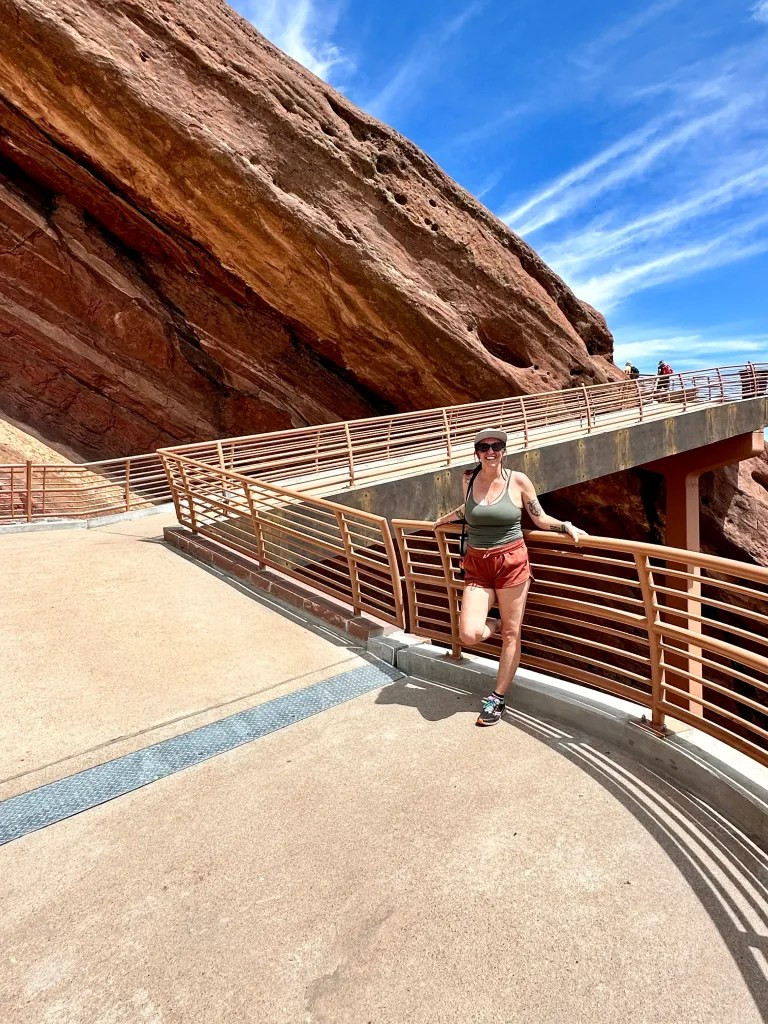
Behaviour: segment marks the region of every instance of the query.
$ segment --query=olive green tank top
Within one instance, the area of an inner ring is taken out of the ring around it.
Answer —
[[[521,524],[522,510],[512,502],[508,489],[509,479],[507,477],[507,485],[501,497],[489,505],[480,504],[476,502],[470,489],[465,506],[465,517],[468,527],[468,545],[475,548],[486,549],[511,543],[523,537]]]

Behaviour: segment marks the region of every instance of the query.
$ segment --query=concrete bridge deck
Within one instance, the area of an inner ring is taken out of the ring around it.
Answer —
[[[58,779],[52,823],[0,846],[3,912],[0,921],[0,1003],[3,1023],[322,1024],[441,1024],[449,1022],[658,1022],[752,1024],[768,1018],[768,857],[733,822],[621,753],[549,720],[515,710],[493,731],[473,728],[478,696],[459,686],[398,678],[345,639],[200,568],[158,543],[166,516],[96,530],[1,537],[5,588],[0,655],[3,674],[0,817],[19,799],[43,803]],[[183,769],[158,759],[157,779],[77,814],[68,803],[79,782],[106,762],[119,779],[137,768],[132,756],[189,738],[206,757]],[[200,750],[223,720],[240,731],[238,741],[216,753]],[[246,733],[258,716],[273,715],[272,727],[255,740]]]

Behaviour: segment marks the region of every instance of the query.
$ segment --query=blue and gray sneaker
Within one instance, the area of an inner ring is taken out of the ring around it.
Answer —
[[[505,709],[505,701],[494,694],[491,694],[483,700],[481,712],[476,721],[476,725],[481,726],[490,726],[496,724],[502,716]]]

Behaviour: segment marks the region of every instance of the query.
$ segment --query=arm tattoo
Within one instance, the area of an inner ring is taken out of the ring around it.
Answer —
[[[529,513],[532,517],[538,517],[543,515],[543,510],[537,498],[534,499],[526,503],[526,507]]]

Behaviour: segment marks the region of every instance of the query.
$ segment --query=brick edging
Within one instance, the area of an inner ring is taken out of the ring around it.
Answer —
[[[309,615],[313,616],[356,639],[366,642],[371,638],[389,632],[391,628],[363,615],[354,616],[342,605],[270,570],[259,568],[256,562],[209,539],[195,534],[183,527],[164,527],[163,536],[165,542],[204,564],[217,568],[238,578]]]

